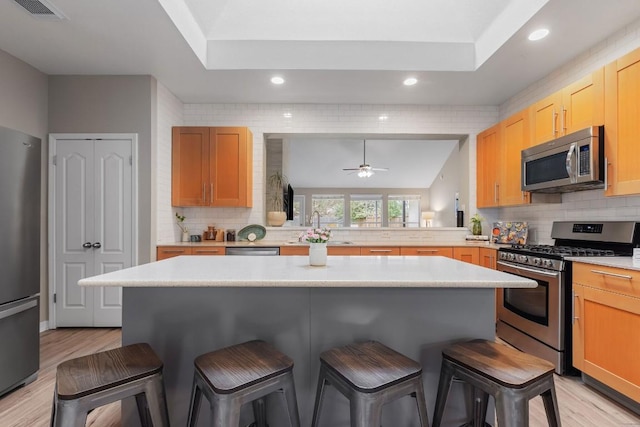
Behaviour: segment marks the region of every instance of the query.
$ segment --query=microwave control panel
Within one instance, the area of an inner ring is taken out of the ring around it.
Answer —
[[[590,158],[590,144],[586,144],[579,147],[579,157],[578,155],[579,165],[578,174],[579,176],[590,175],[591,171]]]

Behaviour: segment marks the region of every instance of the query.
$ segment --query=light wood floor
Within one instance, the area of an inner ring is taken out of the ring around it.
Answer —
[[[64,360],[120,346],[121,338],[120,329],[60,329],[48,331],[41,334],[40,370],[36,381],[5,396],[0,399],[0,427],[41,427],[48,426],[50,421],[51,401],[54,387],[56,366]],[[619,427],[640,426],[640,417],[611,401],[584,385],[575,377],[556,377],[556,386],[563,427]],[[118,402],[95,410],[89,416],[86,426],[103,427],[120,427],[120,407]],[[530,402],[531,427],[542,427],[547,425],[541,398],[537,397]]]

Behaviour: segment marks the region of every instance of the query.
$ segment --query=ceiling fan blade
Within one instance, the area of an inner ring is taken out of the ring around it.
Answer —
[[[371,170],[378,171],[382,171],[386,172],[389,171],[389,168],[377,168],[373,167],[375,168],[371,168]]]
[[[344,168],[341,170],[346,171],[357,171],[361,169],[359,168]]]

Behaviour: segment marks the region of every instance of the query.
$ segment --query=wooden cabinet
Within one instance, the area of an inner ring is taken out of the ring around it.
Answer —
[[[172,206],[207,206],[252,207],[253,168],[253,137],[251,131],[244,127],[174,127],[172,137]]]
[[[501,164],[501,150],[500,125],[497,124],[477,135],[476,183],[477,187],[477,207],[481,208],[494,207],[499,206],[499,192]]]
[[[453,258],[453,247],[400,247],[400,255],[415,256],[443,256]]]
[[[309,246],[301,246],[295,245],[297,246],[280,246],[280,255],[282,256],[295,255],[309,255]]]
[[[604,69],[600,68],[594,72],[537,102],[530,107],[531,127],[531,145],[537,145],[590,126],[602,125],[604,121]]]
[[[640,80],[640,48],[605,66],[605,133],[606,177],[607,187],[604,194],[608,196],[640,194],[640,169],[637,165],[640,154],[640,145],[637,140],[640,133]]]
[[[159,261],[165,259],[181,255],[191,255],[191,247],[185,246],[158,246],[157,249],[157,255],[156,259]]]
[[[453,247],[453,257],[454,259],[474,264],[479,265],[480,256],[479,253],[479,248],[475,247]]]
[[[191,250],[191,255],[225,255],[226,248],[218,246],[219,247],[192,247]]]
[[[328,245],[327,250],[328,255],[336,255],[345,256],[360,255],[361,251],[360,247],[356,246],[334,246]]]
[[[375,246],[373,247],[361,247],[360,254],[363,255],[370,256],[393,255],[400,255],[400,247],[384,246]]]
[[[521,151],[529,146],[530,137],[529,130],[529,117],[527,109],[516,114],[501,122],[502,147],[501,170],[501,176],[499,188],[499,206],[506,206],[519,205],[529,203],[529,193],[521,191]]]
[[[492,248],[479,248],[479,265],[495,270],[497,266],[497,250]]]
[[[481,208],[527,204],[530,200],[529,193],[521,191],[521,150],[530,146],[529,115],[528,110],[523,110],[477,135],[477,167],[476,174],[477,206]]]
[[[633,400],[640,401],[640,373],[637,360],[640,349],[640,336],[637,332],[640,328],[640,272],[632,270],[597,266],[589,264],[573,263],[573,294],[574,301],[573,324],[573,364],[585,373]]]

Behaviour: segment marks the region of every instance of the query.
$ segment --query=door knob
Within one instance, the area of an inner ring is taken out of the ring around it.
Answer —
[[[99,249],[97,248],[101,248],[101,243],[99,242],[94,243],[93,246],[92,244],[93,248]]]
[[[93,245],[89,242],[85,242],[82,246],[84,248],[91,248],[92,246]]]

